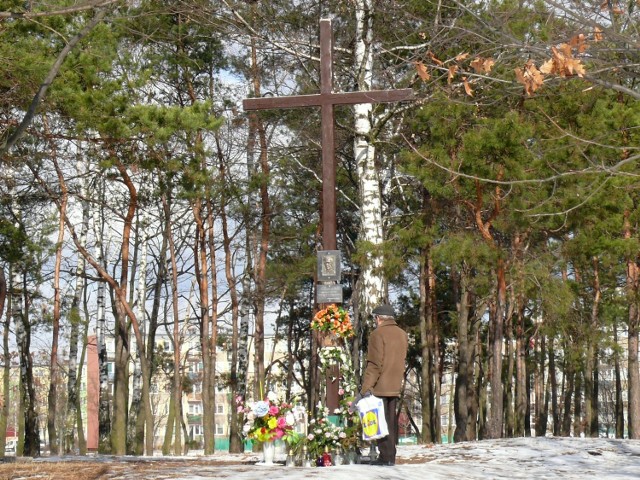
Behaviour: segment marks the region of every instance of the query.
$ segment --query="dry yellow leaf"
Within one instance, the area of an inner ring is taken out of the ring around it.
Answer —
[[[585,40],[585,35],[581,33],[577,35],[576,35],[570,39],[569,44],[571,47],[576,49],[578,53],[583,53],[587,50],[588,46],[588,45]]]
[[[602,30],[600,27],[596,27],[594,33],[594,41],[598,42],[603,40],[603,37]],[[640,3],[640,0],[638,0],[639,1]]]
[[[465,52],[465,53],[458,54],[455,58],[456,61],[461,62],[459,61],[464,61],[467,57],[468,59],[469,54]]]
[[[419,76],[423,81],[427,81],[431,79],[431,75],[430,75],[426,66],[421,62],[415,62],[416,64],[416,69]]]
[[[516,78],[519,83],[523,84],[526,94],[530,95],[538,89],[543,83],[544,78],[540,71],[537,68],[532,60],[528,60],[523,70],[519,68],[515,68]]]
[[[443,62],[434,56],[433,52],[429,51],[428,54],[430,59],[435,63],[440,66],[441,66],[445,63]]]
[[[540,69],[539,69],[541,73],[546,74],[552,73],[554,68],[554,62],[551,58],[541,65]]]
[[[451,83],[457,72],[458,68],[457,64],[452,66],[450,66],[448,70],[448,83]]]
[[[495,60],[488,58],[478,57],[470,62],[471,67],[475,70],[476,73],[489,73],[495,64]]]
[[[470,86],[468,82],[466,77],[463,77],[463,82],[466,94],[470,96],[473,96],[473,91]]]

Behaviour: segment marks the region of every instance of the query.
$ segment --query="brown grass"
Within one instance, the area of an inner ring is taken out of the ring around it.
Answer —
[[[235,465],[251,465],[256,462],[239,460],[224,461],[181,460],[152,459],[141,457],[143,458],[122,460],[117,458],[96,462],[90,460],[80,461],[67,460],[53,461],[37,461],[27,458],[19,458],[9,463],[0,463],[0,480],[109,480],[123,478],[154,478],[163,474],[175,475],[186,467],[196,467],[200,465],[205,472],[208,467],[217,467]]]
[[[0,464],[0,480],[14,480],[18,479],[33,480],[97,480],[109,478],[106,476],[111,470],[111,465],[100,464],[85,462],[16,462],[8,464]]]

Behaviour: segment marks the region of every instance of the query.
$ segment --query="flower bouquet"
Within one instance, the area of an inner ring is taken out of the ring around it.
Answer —
[[[348,312],[348,311],[341,307],[334,304],[332,304],[316,313],[311,323],[311,328],[317,331],[331,333],[345,339],[350,337],[355,334]]]
[[[278,399],[277,395],[273,392],[269,392],[264,400],[257,401],[252,403],[245,404],[240,396],[236,398],[237,408],[238,413],[243,414],[245,423],[243,427],[243,434],[248,438],[263,443],[281,439],[287,443],[291,443],[297,441],[298,435],[294,430],[295,418],[292,412],[292,405]]]
[[[327,447],[330,451],[335,451],[340,448],[342,443],[347,437],[343,427],[339,424],[335,424],[329,420],[329,411],[327,407],[321,407],[319,404],[318,416],[309,421],[308,430],[308,434],[305,440],[305,444],[308,452],[312,459],[319,459]]]

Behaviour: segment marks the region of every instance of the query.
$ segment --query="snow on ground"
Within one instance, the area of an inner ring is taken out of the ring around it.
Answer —
[[[396,467],[384,467],[365,465],[346,465],[327,467],[285,467],[283,463],[272,466],[260,465],[261,455],[256,453],[236,455],[219,452],[210,457],[111,457],[107,456],[85,457],[85,461],[103,462],[111,472],[99,478],[129,480],[185,480],[224,479],[245,480],[264,479],[273,480],[314,479],[347,480],[368,479],[403,480],[420,479],[449,480],[453,478],[476,479],[611,479],[628,480],[640,478],[640,440],[572,438],[516,438],[431,446],[413,445],[399,445]],[[45,462],[60,460],[78,461],[77,457],[54,458],[39,460]],[[276,455],[276,461],[284,463],[285,455],[281,452]]]

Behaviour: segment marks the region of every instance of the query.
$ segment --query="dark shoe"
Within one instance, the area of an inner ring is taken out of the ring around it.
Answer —
[[[378,458],[377,459],[371,462],[370,465],[375,466],[394,466],[395,464],[394,462],[383,460],[385,459]]]

